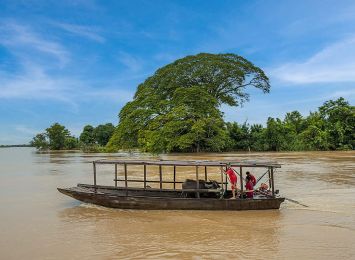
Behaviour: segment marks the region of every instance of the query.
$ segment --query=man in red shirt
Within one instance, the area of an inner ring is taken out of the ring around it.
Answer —
[[[247,175],[246,180],[246,184],[245,186],[246,190],[246,194],[247,198],[253,198],[253,193],[254,193],[253,191],[254,187],[251,177]]]
[[[256,180],[255,176],[254,176],[248,171],[246,172],[247,178],[249,175],[253,184],[254,187],[256,184]]]
[[[231,167],[227,167],[229,168],[225,171],[225,174],[227,174],[229,178],[231,185],[233,196],[232,198],[234,199],[236,198],[235,193],[236,186],[237,182],[237,177],[234,171]]]

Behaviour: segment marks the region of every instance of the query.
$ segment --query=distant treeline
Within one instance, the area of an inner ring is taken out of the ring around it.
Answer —
[[[16,145],[0,145],[0,148],[17,147],[32,147],[32,145],[30,144],[18,144]]]
[[[350,150],[355,148],[355,107],[350,105],[343,97],[336,100],[331,100],[326,102],[315,112],[311,112],[308,116],[304,117],[297,111],[287,113],[284,119],[274,118],[269,117],[267,121],[266,128],[258,124],[251,125],[247,124],[227,123],[226,127],[230,140],[227,150],[272,151],[294,151],[317,150]]]
[[[30,145],[35,147],[40,150],[69,150],[80,149],[86,152],[101,152],[105,151],[105,147],[107,143],[111,137],[114,131],[115,127],[110,123],[105,124],[94,127],[90,125],[85,126],[82,132],[78,138],[72,135],[68,129],[64,126],[58,123],[54,123],[42,133],[37,134],[31,141]]]
[[[343,97],[338,99],[325,102],[316,112],[312,112],[307,116],[303,116],[297,111],[287,113],[284,119],[268,117],[265,128],[262,124],[253,124],[251,125],[246,122],[242,124],[235,122],[227,122],[221,128],[223,140],[219,142],[216,142],[213,150],[203,145],[214,139],[207,136],[200,137],[199,151],[294,151],[317,150],[350,150],[355,148],[355,107],[350,105]],[[62,125],[55,123],[44,132],[37,135],[32,140],[31,145],[43,150],[80,149],[87,152],[103,152],[119,150],[119,146],[114,150],[109,142],[117,128],[110,123],[101,125],[94,127],[90,125],[85,126],[79,138],[72,136],[68,130]],[[176,151],[174,152],[196,152],[193,146],[188,149]],[[145,150],[144,147],[137,147],[138,149]]]

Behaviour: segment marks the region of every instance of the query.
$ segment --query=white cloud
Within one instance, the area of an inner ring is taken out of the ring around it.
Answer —
[[[355,82],[355,37],[351,37],[335,43],[328,46],[303,62],[288,63],[271,70],[270,73],[273,78],[279,79],[279,80],[296,84],[318,83],[333,82]]]
[[[93,40],[100,43],[104,43],[105,42],[105,38],[98,34],[98,29],[93,27],[76,25],[72,24],[62,23],[52,23],[53,25],[71,33],[74,34],[81,36],[82,36],[91,40]]]
[[[22,125],[19,125],[15,126],[15,131],[23,135],[29,136],[33,136],[41,132],[39,131],[41,130],[31,128],[27,126]]]
[[[47,39],[35,32],[28,26],[21,25],[15,22],[2,22],[0,25],[0,44],[8,48],[12,53],[17,54],[20,52],[23,55],[27,55],[32,59],[37,56],[30,52],[35,51],[35,52],[53,57],[63,66],[70,61],[70,55],[68,51],[62,45],[57,42]]]
[[[50,75],[39,65],[29,63],[24,66],[24,72],[19,75],[9,75],[0,71],[0,98],[13,99],[42,100],[54,100],[66,103],[75,107],[79,101],[90,100],[99,100],[113,101],[123,103],[130,101],[133,97],[133,92],[121,89],[117,86],[108,88],[98,87],[93,88],[90,83],[82,79],[78,79],[71,77],[55,77]],[[105,84],[103,81],[101,85]]]
[[[0,132],[0,144],[10,145],[17,144],[26,144],[37,134],[44,131],[42,130],[34,129],[24,125],[10,125],[5,129],[1,129]],[[11,131],[7,130],[11,129]]]
[[[132,72],[136,72],[141,70],[143,66],[143,61],[140,59],[129,54],[124,52],[120,52],[118,58],[119,61]]]
[[[105,88],[107,89],[92,90],[86,93],[84,93],[85,96],[94,98],[99,99],[118,101],[121,103],[125,103],[132,100],[134,95],[135,94],[131,91],[116,89],[109,89]]]
[[[127,102],[133,97],[133,93],[123,90],[116,86],[112,87],[105,87],[95,86],[90,81],[70,75],[65,75],[61,74],[53,75],[50,71],[58,71],[58,60],[61,68],[68,67],[70,52],[59,43],[51,40],[47,40],[45,36],[36,32],[28,25],[24,26],[14,22],[0,22],[0,44],[6,47],[10,53],[14,54],[16,62],[19,67],[16,71],[0,70],[0,99],[52,100],[63,102],[72,106],[74,110],[78,108],[78,102],[88,100],[108,100],[118,102]],[[96,38],[82,27],[72,26],[65,24],[66,29],[78,33],[86,34],[86,37],[92,37],[99,41],[104,40],[100,38]],[[127,54],[123,59],[132,70],[137,70],[140,66],[138,61]],[[108,85],[107,82],[99,82],[100,85]],[[56,59],[48,59],[48,55]]]
[[[36,64],[31,63],[22,64],[24,69],[24,70],[21,74],[11,75],[5,73],[0,71],[0,98],[10,98],[33,99],[52,99],[70,102],[67,92],[71,89],[76,87],[81,82],[76,82],[71,79],[67,79],[63,78],[59,79],[55,78],[49,76],[42,67]]]

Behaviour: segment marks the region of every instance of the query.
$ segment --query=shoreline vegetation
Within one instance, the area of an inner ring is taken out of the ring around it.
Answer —
[[[44,132],[36,135],[31,142],[31,146],[35,147],[39,150],[63,150],[80,149],[85,152],[111,152],[136,150],[152,153],[252,151],[312,151],[335,150],[353,150],[355,146],[355,107],[351,105],[342,97],[324,102],[315,112],[310,112],[309,116],[303,116],[297,111],[292,111],[286,114],[284,119],[270,117],[265,121],[267,125],[231,122],[224,122],[221,105],[236,107],[250,100],[246,90],[252,87],[259,89],[264,93],[269,93],[270,89],[269,79],[262,70],[243,57],[233,54],[214,54],[202,53],[180,59],[159,69],[138,86],[134,98],[123,107],[119,113],[119,123],[116,127],[109,123],[94,127],[90,125],[85,126],[79,138],[72,136],[65,126],[55,123]]]

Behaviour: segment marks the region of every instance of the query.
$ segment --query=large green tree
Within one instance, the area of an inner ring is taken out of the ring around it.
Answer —
[[[66,139],[71,138],[69,130],[65,128],[65,126],[58,124],[60,123],[56,123],[46,129],[46,133],[49,140],[49,148],[52,150],[58,150],[66,148],[65,146],[66,142]]]
[[[94,145],[95,143],[95,137],[94,132],[95,128],[94,127],[90,125],[86,125],[83,129],[83,131],[80,135],[79,139],[82,144],[87,145]]]
[[[38,134],[34,137],[30,143],[31,145],[36,147],[39,150],[43,150],[48,149],[52,150],[69,149],[73,149],[78,147],[78,142],[77,138],[71,135],[68,129],[58,123],[55,123],[48,128],[47,128],[45,132]]]
[[[104,146],[106,145],[113,134],[113,133],[115,129],[114,125],[111,123],[106,123],[108,124],[99,125],[95,128],[93,132],[95,140],[99,145]]]
[[[194,56],[188,56],[163,67],[157,71],[143,83],[139,85],[133,100],[125,105],[119,113],[120,122],[108,144],[110,150],[133,148],[140,148],[147,151],[219,151],[225,147],[227,135],[220,110],[220,106],[224,104],[232,106],[236,106],[248,100],[249,96],[245,89],[250,86],[258,88],[265,92],[270,90],[269,80],[262,70],[240,56],[233,54],[212,54],[202,53]]]

